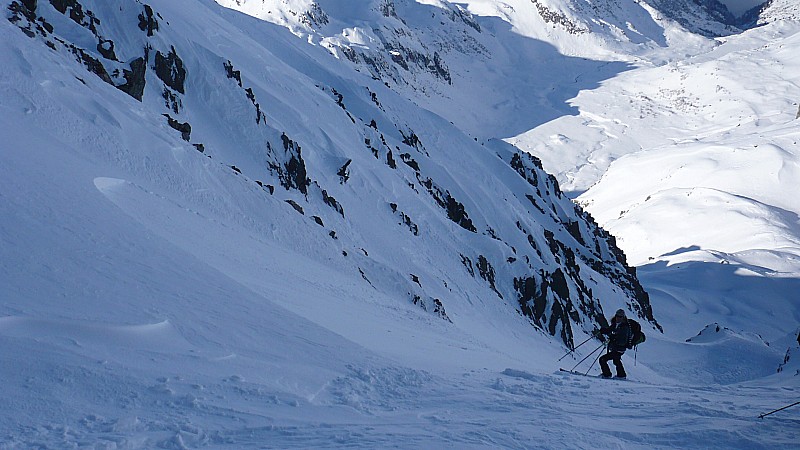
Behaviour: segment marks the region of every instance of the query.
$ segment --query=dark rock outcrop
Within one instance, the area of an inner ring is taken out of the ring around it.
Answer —
[[[158,50],[155,55],[155,72],[158,78],[163,81],[165,85],[184,95],[184,85],[186,77],[186,71],[183,62],[176,52],[174,47],[171,47],[170,51],[165,55]]]

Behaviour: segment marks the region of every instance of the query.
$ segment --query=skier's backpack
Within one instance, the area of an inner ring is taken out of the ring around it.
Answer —
[[[632,336],[627,347],[628,349],[632,349],[641,343],[645,342],[646,338],[645,334],[642,331],[641,325],[636,320],[628,318],[629,327],[630,327]]]

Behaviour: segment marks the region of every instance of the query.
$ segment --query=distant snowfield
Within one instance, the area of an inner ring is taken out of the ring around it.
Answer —
[[[64,71],[46,48],[31,50],[29,38],[3,19],[0,24],[0,255],[0,448],[643,448],[796,448],[800,438],[800,407],[760,419],[757,415],[799,400],[800,348],[797,344],[800,279],[799,121],[795,117],[800,98],[797,24],[778,24],[729,39],[711,54],[657,67],[642,65],[574,98],[577,115],[562,117],[511,140],[542,157],[548,167],[619,240],[649,291],[664,334],[647,328],[648,342],[624,357],[630,380],[604,380],[559,372],[590,356],[579,368],[597,375],[590,353],[601,344],[593,340],[559,363],[566,348],[529,327],[506,321],[476,298],[474,312],[463,306],[452,324],[389,298],[347,273],[323,247],[312,259],[300,216],[221,164],[176,141],[173,131],[148,116],[133,99],[101,104],[78,94],[84,83],[111,96],[117,91],[83,72]],[[270,205],[264,217],[242,217],[241,201]]]
[[[582,92],[573,102],[581,111],[578,116],[560,118],[509,141],[542,157],[545,167],[557,174],[563,189],[571,192],[601,224],[615,234],[657,305],[667,333],[688,324],[698,327],[717,321],[736,329],[754,331],[772,340],[796,332],[800,317],[796,292],[800,282],[800,202],[794,193],[800,179],[800,120],[798,116],[800,97],[800,67],[794,55],[800,44],[800,29],[796,22],[779,22],[720,40],[716,48],[685,60],[625,72],[596,90]],[[760,310],[767,312],[768,321],[753,323]],[[719,308],[705,302],[712,297]]]

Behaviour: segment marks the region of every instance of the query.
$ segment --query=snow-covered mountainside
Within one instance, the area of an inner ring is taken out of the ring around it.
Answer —
[[[770,305],[765,312],[772,318],[758,333],[788,333],[797,325],[797,279],[800,250],[799,206],[796,196],[789,194],[800,180],[800,123],[798,116],[800,69],[794,56],[800,43],[800,28],[796,22],[777,22],[719,42],[718,48],[683,61],[629,71],[593,91],[581,93],[573,102],[582,112],[576,117],[563,117],[510,140],[517,145],[540,156],[548,170],[555,172],[565,190],[580,194],[578,201],[619,238],[620,245],[639,268],[649,292],[664,298],[660,303],[674,305],[669,314],[680,311],[673,320],[690,320],[698,327],[714,319],[702,311],[687,318],[683,313],[696,311],[696,298],[715,296],[730,316],[728,325],[753,330],[750,320],[765,304],[751,300],[762,297]],[[697,273],[704,273],[702,285],[697,283]],[[683,294],[676,296],[676,286]]]
[[[794,197],[780,193],[797,180],[796,125],[784,110],[795,109],[797,26],[783,17],[743,34],[694,2],[543,0],[316,0],[4,0],[0,33],[0,366],[7,368],[0,386],[0,448],[107,448],[648,448],[669,447],[792,448],[800,438],[792,412],[759,423],[754,418],[798,395],[798,307],[788,296],[798,288],[798,211]],[[624,357],[631,381],[601,380],[557,371],[574,365],[589,373],[603,344],[590,337],[618,307],[641,322],[649,339]],[[570,198],[577,198],[621,243]],[[753,78],[743,87],[735,75],[749,71]],[[698,88],[713,78],[721,89]]]
[[[743,20],[747,21],[754,24],[761,25],[781,20],[796,21],[800,20],[800,4],[792,0],[769,0],[760,6],[755,7],[749,11],[743,16]]]
[[[381,84],[339,65],[321,48],[306,48],[291,35],[231,12],[198,15],[193,3],[166,7],[173,15],[167,18],[154,6],[123,2],[122,13],[102,2],[11,3],[9,22],[34,43],[48,58],[36,58],[70,74],[63,90],[92,98],[91,93],[116,88],[93,100],[100,106],[135,101],[126,121],[140,124],[129,131],[127,126],[101,144],[105,152],[123,151],[130,132],[140,141],[167,140],[169,147],[192,150],[187,158],[219,165],[250,186],[248,194],[238,194],[229,201],[233,216],[261,240],[264,235],[311,258],[321,260],[382,293],[416,305],[449,322],[463,309],[476,310],[467,299],[491,309],[506,308],[511,318],[520,312],[539,328],[571,345],[575,330],[581,335],[605,324],[602,305],[628,305],[643,319],[656,324],[646,295],[612,238],[561,193],[553,178],[544,173],[537,159],[499,142],[478,144],[449,124],[402,99]],[[210,197],[197,199],[192,209],[222,208],[214,190],[200,185],[194,189],[208,190]],[[199,16],[219,33],[214,39],[193,31]],[[122,179],[146,190],[154,189],[129,177],[152,177],[148,170],[135,171]],[[92,123],[78,127],[89,135],[110,133]],[[152,180],[167,189],[184,175],[170,175],[168,181]],[[282,211],[278,225],[267,226],[276,210]],[[41,68],[27,77],[50,70]]]
[[[446,119],[479,140],[511,137],[564,115],[577,114],[566,102],[581,90],[592,89],[604,80],[632,68],[635,61],[657,59],[695,52],[697,47],[713,47],[712,42],[686,30],[648,4],[632,0],[588,2],[577,0],[511,0],[504,2],[486,0],[418,2],[414,0],[373,0],[364,2],[356,9],[344,0],[220,0],[219,3],[287,28],[309,43],[328,49],[331,54]],[[738,32],[710,18],[695,6],[690,9],[692,20],[720,35]],[[668,45],[674,50],[669,54],[659,51]]]

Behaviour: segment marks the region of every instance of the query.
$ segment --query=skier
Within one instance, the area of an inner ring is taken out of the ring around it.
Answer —
[[[616,368],[616,378],[625,379],[626,373],[621,358],[631,341],[632,337],[631,329],[624,310],[619,309],[611,320],[609,327],[601,328],[600,333],[610,336],[609,337],[607,349],[607,353],[599,358],[603,378],[610,378],[612,374],[607,361],[613,361]]]

